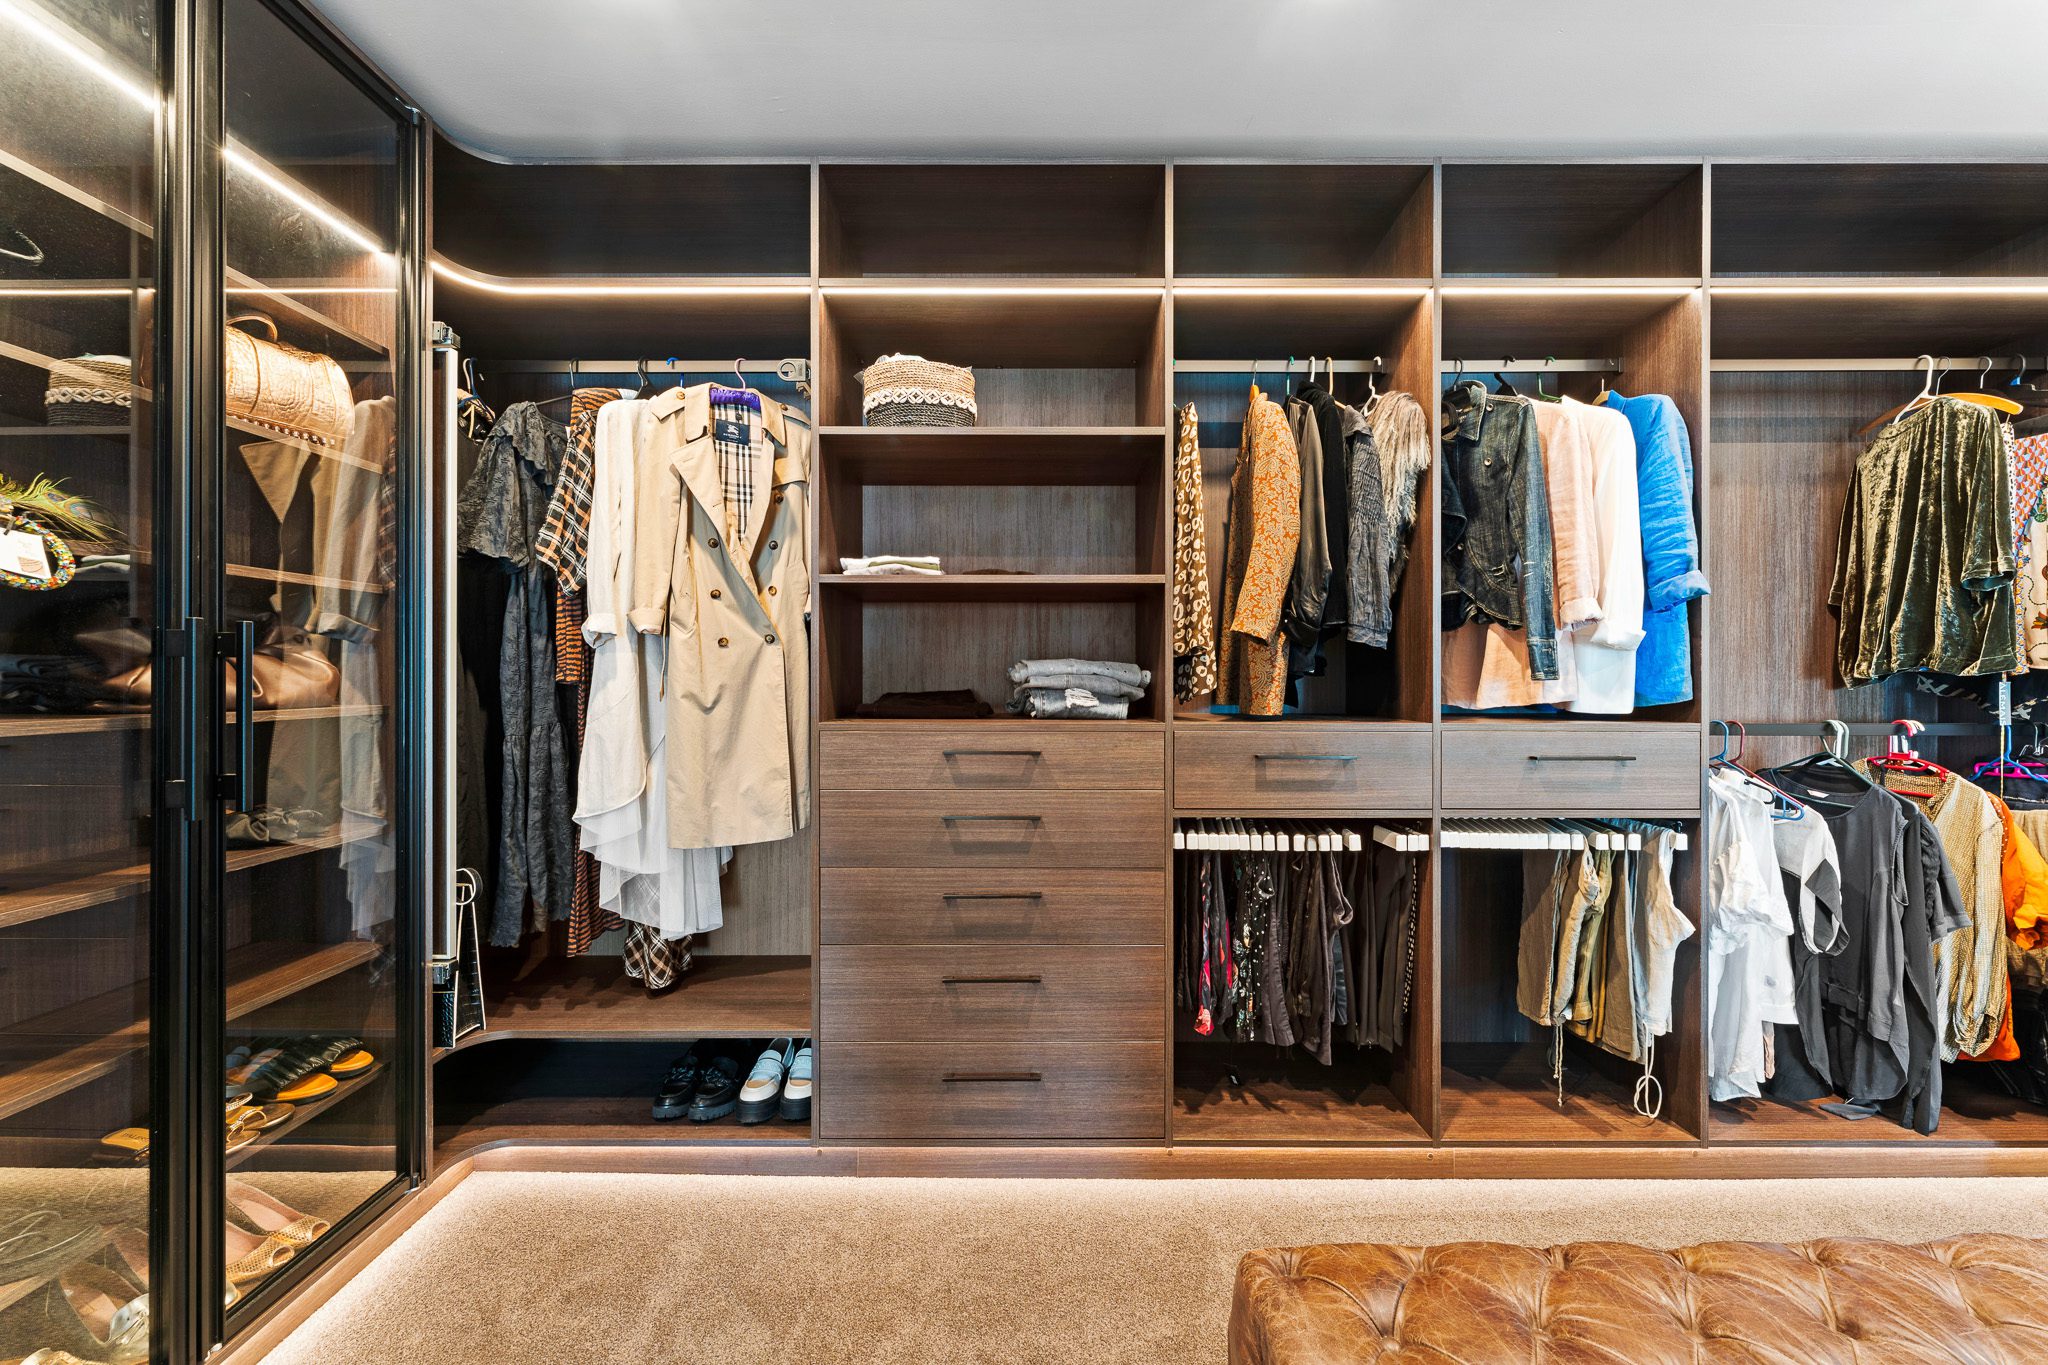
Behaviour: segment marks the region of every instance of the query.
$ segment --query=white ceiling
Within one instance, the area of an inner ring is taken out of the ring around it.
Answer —
[[[1385,0],[722,0],[320,0],[316,3],[464,146],[511,160],[663,160],[714,157],[1316,157],[1542,155],[2048,156],[2048,104],[2034,63],[2048,42],[2048,6],[2032,0]]]

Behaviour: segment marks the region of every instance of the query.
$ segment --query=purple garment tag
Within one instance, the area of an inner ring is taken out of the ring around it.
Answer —
[[[727,405],[742,404],[758,412],[762,409],[760,395],[752,390],[727,388],[715,385],[711,389],[710,402],[715,405],[723,404]]]

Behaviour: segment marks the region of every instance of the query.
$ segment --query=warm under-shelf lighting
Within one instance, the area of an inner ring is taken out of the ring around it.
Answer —
[[[2037,280],[1922,283],[1859,283],[1849,279],[1839,283],[1785,283],[1728,280],[1713,282],[1710,287],[1717,294],[1751,294],[1793,297],[2048,297],[2048,283]]]
[[[1051,297],[1158,297],[1164,293],[1164,285],[1104,285],[1082,286],[1050,285],[915,285],[901,284],[871,285],[842,283],[822,285],[822,292],[829,294],[878,296]]]
[[[552,283],[505,279],[476,273],[437,256],[431,263],[435,275],[462,286],[497,295],[519,297],[693,297],[802,296],[810,294],[809,284],[602,282],[566,282]]]
[[[1447,297],[1644,297],[1677,298],[1698,292],[1698,286],[1644,285],[1498,285],[1465,283],[1440,285],[1441,293]]]
[[[1249,285],[1213,284],[1176,285],[1173,292],[1180,297],[1261,297],[1284,298],[1317,297],[1399,298],[1418,299],[1428,294],[1428,285],[1324,286],[1320,285],[1289,286],[1262,283]]]
[[[46,288],[24,287],[0,287],[0,297],[15,298],[37,298],[128,297],[140,291],[132,287],[78,287],[55,286]]]

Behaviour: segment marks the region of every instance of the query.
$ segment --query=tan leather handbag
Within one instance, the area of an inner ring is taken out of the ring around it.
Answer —
[[[284,710],[336,705],[339,697],[340,673],[315,636],[274,622],[252,659],[253,705],[259,709]],[[148,636],[132,627],[81,633],[75,637],[79,644],[94,654],[108,670],[108,676],[100,685],[108,702],[118,706],[147,707],[152,699],[153,677]],[[227,705],[232,709],[239,697],[239,677],[232,662],[226,670]]]
[[[280,342],[275,322],[263,313],[248,311],[231,315],[226,335],[225,405],[228,416],[319,447],[339,447],[346,442],[353,416],[353,395],[345,373],[334,359]],[[268,338],[253,336],[236,328],[250,324],[268,330]]]

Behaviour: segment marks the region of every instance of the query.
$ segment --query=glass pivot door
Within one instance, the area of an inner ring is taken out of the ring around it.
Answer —
[[[417,1169],[422,1020],[416,827],[422,792],[400,732],[425,586],[401,590],[413,557],[419,132],[411,114],[296,11],[259,0],[0,0],[0,830],[0,1363],[61,1350],[84,1360],[196,1365],[386,1205]]]

